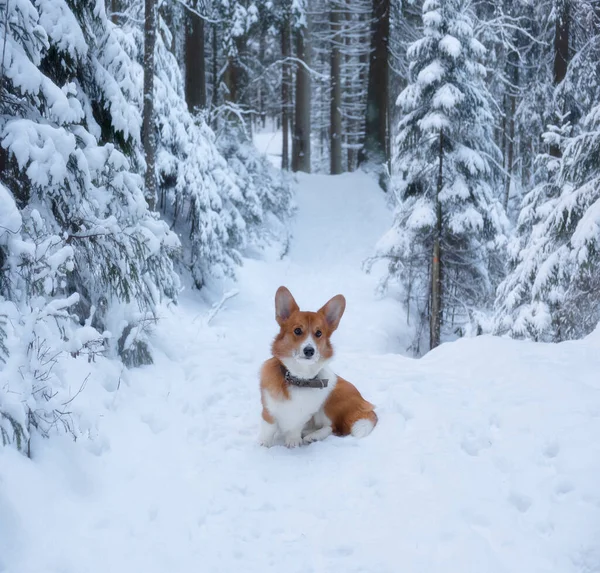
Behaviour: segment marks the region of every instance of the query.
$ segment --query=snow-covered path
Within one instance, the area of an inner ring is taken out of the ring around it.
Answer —
[[[374,296],[377,277],[363,274],[360,265],[391,219],[374,182],[363,174],[301,177],[290,253],[281,261],[248,260],[240,273],[239,292],[206,326],[207,308],[193,295],[184,296],[179,307],[164,311],[155,365],[120,375],[108,362],[100,363],[79,399],[79,408],[102,415],[93,440],[74,444],[65,438],[39,444],[33,462],[8,449],[0,449],[0,571],[10,573],[253,572],[478,573],[595,572],[600,564],[600,331],[583,341],[551,346],[484,337],[444,345],[419,361],[393,353],[405,346],[402,314],[396,302]],[[276,331],[272,297],[279,284],[289,286],[303,309],[316,308],[339,291],[347,297],[348,308],[334,339],[337,350],[335,369],[356,384],[367,398],[378,405],[380,424],[366,440],[332,438],[297,450],[259,448],[256,441],[260,409],[256,375]]]

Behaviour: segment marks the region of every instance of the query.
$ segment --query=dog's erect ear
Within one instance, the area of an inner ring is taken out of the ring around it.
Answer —
[[[299,310],[299,308],[294,298],[289,290],[286,287],[282,286],[278,288],[275,297],[276,321],[281,325],[295,312]]]
[[[340,294],[335,296],[326,303],[319,311],[324,317],[331,331],[332,332],[337,329],[342,316],[345,310],[346,302],[344,296]]]

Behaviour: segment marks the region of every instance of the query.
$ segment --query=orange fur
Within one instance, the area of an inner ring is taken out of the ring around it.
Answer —
[[[290,400],[290,388],[285,378],[286,367],[283,362],[288,359],[303,346],[310,335],[317,349],[324,366],[334,354],[330,339],[331,335],[336,330],[345,308],[345,299],[341,294],[334,297],[317,312],[301,312],[290,292],[284,287],[279,288],[276,297],[276,319],[280,326],[280,331],[275,338],[272,345],[273,357],[267,360],[262,367],[260,380],[262,408],[262,418],[269,424],[277,423],[265,402],[265,393],[278,402]],[[370,420],[374,427],[378,421],[373,404],[365,400],[355,386],[341,377],[337,377],[337,383],[325,401],[323,409],[331,423],[332,433],[341,436],[350,435],[353,424],[362,419]],[[320,330],[321,336],[316,337]]]
[[[277,358],[274,357],[267,360],[263,365],[261,372],[261,389],[268,390],[271,395],[275,398],[284,399],[289,399],[288,385],[284,377],[282,369],[283,365]],[[263,398],[263,407],[265,407]]]
[[[299,308],[289,290],[281,286],[276,293],[276,319],[280,327],[280,331],[273,342],[272,351],[273,356],[282,359],[290,356],[295,349],[300,347],[309,336],[313,335],[313,340],[316,344],[322,357],[328,360],[334,354],[330,341],[330,337],[337,327],[345,308],[345,299],[340,295],[335,296],[317,312],[300,311]],[[328,320],[328,312],[332,303],[337,304],[340,309],[339,318]],[[301,335],[294,334],[298,327],[302,331]],[[316,335],[320,331],[322,336],[318,339]],[[277,308],[278,303],[282,308]]]
[[[353,424],[361,419],[369,419],[376,426],[378,419],[374,409],[374,405],[364,399],[358,390],[353,384],[338,376],[337,382],[336,386],[325,403],[324,409],[327,416],[332,422],[332,429],[334,434],[341,436],[345,436],[350,434]]]

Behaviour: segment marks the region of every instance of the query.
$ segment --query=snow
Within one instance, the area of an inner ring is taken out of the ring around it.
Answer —
[[[268,160],[277,168],[281,168],[282,144],[282,136],[280,131],[275,130],[270,125],[264,129],[259,129],[253,133],[253,142],[258,149],[267,156]]]
[[[88,47],[82,30],[78,23],[76,18],[71,10],[64,0],[38,0],[39,22],[46,32],[48,37],[59,50],[68,54],[75,59],[87,56]]]
[[[425,133],[433,131],[437,131],[439,134],[439,131],[450,126],[449,118],[444,114],[433,111],[428,113],[421,119],[417,122],[421,130]]]
[[[2,145],[13,153],[21,170],[27,165],[27,174],[33,183],[42,187],[61,182],[67,175],[67,164],[76,147],[76,137],[63,128],[55,128],[49,125],[38,124],[30,120],[22,119],[8,121],[4,131]]]
[[[488,170],[486,162],[479,151],[470,148],[464,145],[457,145],[456,154],[457,159],[468,171],[471,175],[476,175],[484,173]]]
[[[398,301],[373,295],[381,268],[366,276],[360,268],[379,237],[391,226],[391,217],[377,183],[361,172],[339,176],[298,175],[298,215],[290,225],[292,238],[288,254],[281,260],[273,252],[243,262],[235,297],[229,284],[221,285],[230,298],[213,314],[203,297],[221,298],[222,293],[184,293],[178,306],[164,307],[155,337],[155,364],[128,372],[107,358],[71,358],[60,362],[70,381],[70,409],[88,423],[89,436],[73,442],[66,436],[34,441],[32,461],[8,447],[0,449],[0,569],[3,573],[139,571],[280,572],[334,571],[392,573],[478,572],[581,573],[596,570],[600,559],[598,540],[600,532],[600,396],[598,331],[581,341],[550,345],[485,336],[445,344],[418,361],[396,353],[405,345],[405,321]],[[347,297],[347,311],[335,336],[335,371],[354,382],[377,407],[380,423],[365,439],[330,437],[319,443],[293,450],[257,445],[260,411],[257,375],[276,330],[273,296],[280,283],[289,287],[302,308],[315,309],[339,291]]]
[[[22,219],[18,210],[11,192],[0,183],[0,245],[6,243],[9,234],[15,234],[19,232],[22,224]]]
[[[435,83],[441,80],[446,72],[445,68],[439,60],[434,60],[420,71],[417,77],[417,82],[422,86],[427,86],[431,84]]]
[[[460,40],[455,37],[451,35],[446,35],[440,40],[439,45],[441,51],[445,53],[454,59],[458,58],[461,54],[462,48]]]
[[[464,99],[464,94],[457,87],[452,84],[447,83],[436,90],[432,100],[432,105],[434,109],[443,109],[450,112],[454,107]]]
[[[480,212],[473,207],[468,205],[463,210],[452,213],[449,217],[448,226],[456,233],[464,233],[470,231],[481,231],[484,225],[484,221]]]
[[[439,7],[439,3],[433,2],[431,7],[427,7],[424,3],[423,10],[423,23],[425,27],[435,28],[440,25],[442,21],[442,17],[441,13],[437,10]]]
[[[436,221],[436,216],[433,207],[429,201],[420,199],[415,204],[412,209],[405,226],[411,229],[425,229],[434,225]]]

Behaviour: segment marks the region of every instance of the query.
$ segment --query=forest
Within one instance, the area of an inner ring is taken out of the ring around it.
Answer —
[[[383,262],[386,268],[378,289],[401,300],[413,339],[400,351],[420,356],[446,340],[490,332],[552,343],[588,335],[600,321],[600,69],[600,2],[593,0],[502,1],[448,0],[405,1],[383,0],[222,1],[162,0],[1,0],[0,139],[0,368],[4,377],[19,372],[22,395],[5,392],[0,405],[3,442],[24,441],[33,426],[45,434],[57,424],[57,375],[52,366],[61,354],[116,357],[129,367],[152,363],[150,338],[161,305],[176,300],[184,285],[199,290],[236,273],[247,252],[289,242],[288,222],[294,215],[294,173],[366,172],[375,178],[395,216],[364,262],[364,272]],[[253,135],[270,126],[281,140],[280,170],[253,146]]]
[[[600,110],[600,0],[0,0],[0,573],[232,573],[514,573],[592,573],[600,571]],[[260,372],[266,363],[274,365],[262,385]]]

